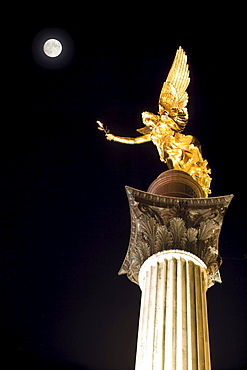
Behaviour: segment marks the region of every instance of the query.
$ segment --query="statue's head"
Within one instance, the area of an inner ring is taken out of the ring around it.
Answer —
[[[142,118],[143,122],[147,127],[151,128],[157,125],[159,118],[158,116],[152,113],[146,111],[142,113]]]

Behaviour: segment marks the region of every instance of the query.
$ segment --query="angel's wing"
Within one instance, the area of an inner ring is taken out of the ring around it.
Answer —
[[[187,56],[184,51],[180,46],[176,53],[176,55],[166,80],[163,85],[160,96],[159,101],[159,114],[163,114],[166,109],[170,114],[172,109],[176,108],[179,110],[185,108],[188,102],[188,95],[186,91],[190,81],[189,74],[189,68],[187,62]]]

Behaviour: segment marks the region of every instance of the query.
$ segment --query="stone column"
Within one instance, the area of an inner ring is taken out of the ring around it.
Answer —
[[[157,253],[144,262],[139,272],[139,283],[142,293],[136,361],[136,370],[190,370],[195,369],[210,370],[210,355],[206,298],[207,282],[207,267],[201,259],[189,252],[177,250],[170,250]]]
[[[126,274],[131,281],[141,286],[142,294],[136,362],[136,370],[211,370],[210,357],[206,295],[206,290],[217,282],[221,282],[219,270],[222,260],[219,253],[218,246],[219,237],[224,216],[233,195],[205,198],[199,184],[186,173],[178,170],[170,170],[163,173],[150,185],[148,192],[126,187],[129,202],[131,218],[131,230],[129,246],[119,274]]]

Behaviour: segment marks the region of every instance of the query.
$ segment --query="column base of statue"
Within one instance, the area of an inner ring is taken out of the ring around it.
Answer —
[[[159,175],[152,183],[148,188],[147,192],[154,194],[174,197],[185,198],[204,198],[205,194],[202,188],[190,175],[183,171],[179,170],[167,170]]]
[[[136,360],[136,370],[172,370],[197,369],[210,370],[210,355],[206,298],[207,282],[206,266],[197,256],[184,251],[170,250],[155,254],[145,261],[140,270],[139,277],[139,284],[142,292]]]
[[[210,370],[210,360],[206,300],[206,290],[217,282],[221,282],[219,268],[222,262],[218,249],[218,241],[224,216],[233,195],[206,198],[200,185],[189,175],[182,171],[170,170],[161,174],[149,187],[147,192],[132,188],[126,187],[131,217],[131,230],[128,250],[119,274],[126,274],[131,281],[141,286],[142,294],[136,362],[136,370],[182,370],[186,369],[195,370]]]

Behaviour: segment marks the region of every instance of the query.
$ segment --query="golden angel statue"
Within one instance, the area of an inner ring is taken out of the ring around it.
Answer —
[[[197,139],[190,135],[185,135],[181,133],[184,129],[188,121],[188,113],[187,109],[188,97],[187,88],[190,82],[189,69],[187,62],[187,57],[183,49],[179,47],[172,65],[166,80],[163,85],[159,99],[159,111],[157,115],[146,111],[142,113],[142,120],[145,126],[137,130],[142,135],[135,138],[116,136],[110,133],[109,129],[103,125],[100,121],[97,121],[99,130],[104,131],[107,139],[126,144],[139,144],[151,141],[156,145],[161,161],[166,163],[169,169],[175,169],[184,171],[200,184],[206,196],[211,193],[210,187],[211,179],[209,175],[211,172],[207,160],[203,159],[200,145]]]

